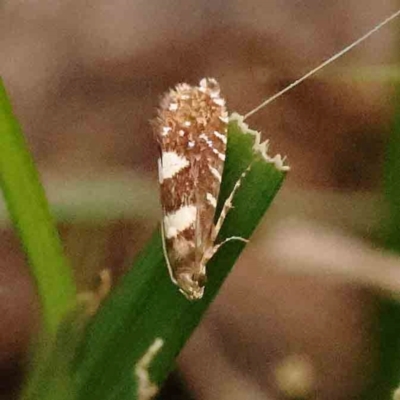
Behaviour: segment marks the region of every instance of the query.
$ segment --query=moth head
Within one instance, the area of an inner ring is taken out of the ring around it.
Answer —
[[[180,274],[177,278],[177,283],[180,289],[180,292],[189,300],[197,300],[201,299],[204,293],[204,287],[206,283],[206,277],[205,273],[190,273],[186,272]]]

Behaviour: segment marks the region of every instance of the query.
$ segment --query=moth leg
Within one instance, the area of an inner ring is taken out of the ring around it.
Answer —
[[[249,240],[241,237],[235,236],[233,236],[226,239],[220,243],[214,246],[213,245],[212,251],[212,255],[213,255],[218,251],[221,246],[230,241],[235,240],[241,241],[248,244]]]
[[[220,243],[209,248],[205,253],[203,257],[204,263],[205,264],[212,258],[222,245],[232,240],[236,240],[241,241],[247,243],[249,242],[249,240],[241,237],[235,236],[233,236],[226,239]]]
[[[252,164],[251,163],[241,175],[235,184],[233,189],[228,198],[226,199],[219,217],[212,231],[211,235],[212,243],[214,243],[224,222],[227,215],[230,209],[233,208],[232,201],[236,192],[239,188],[243,179],[247,174],[251,168]],[[240,238],[244,241],[247,239]],[[227,240],[224,241],[223,243]]]
[[[169,261],[168,254],[166,248],[165,236],[164,227],[163,221],[162,220],[160,230],[161,228],[162,245],[164,256],[167,266],[171,281],[176,285],[178,285],[176,280],[173,274],[173,271],[171,265]]]

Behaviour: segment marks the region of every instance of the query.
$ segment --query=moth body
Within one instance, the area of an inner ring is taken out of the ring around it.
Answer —
[[[215,241],[217,232],[214,220],[226,153],[228,116],[225,106],[225,101],[220,95],[219,85],[215,79],[201,79],[199,86],[180,84],[163,97],[155,124],[155,132],[160,151],[160,157],[158,161],[161,199],[163,217],[161,225],[164,251],[171,278],[189,300],[200,299],[203,295],[206,278],[206,264],[216,251]]]

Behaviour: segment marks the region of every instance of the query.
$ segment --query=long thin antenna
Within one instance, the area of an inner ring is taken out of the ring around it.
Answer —
[[[315,68],[274,95],[266,100],[256,107],[249,112],[244,116],[244,120],[248,118],[281,96],[288,91],[299,85],[301,83],[314,74],[342,56],[361,43],[384,26],[400,15],[400,10],[398,10],[373,28],[364,35],[334,55]]]

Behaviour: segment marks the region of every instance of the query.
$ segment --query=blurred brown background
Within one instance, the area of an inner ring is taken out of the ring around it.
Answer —
[[[182,0],[160,1],[36,1],[6,0],[0,4],[0,70],[42,175],[82,291],[92,286],[100,269],[111,267],[117,280],[157,225],[159,211],[156,175],[156,149],[149,123],[161,94],[177,82],[195,83],[204,75],[219,79],[230,110],[243,114],[354,40],[395,10],[396,2],[387,0],[343,1],[273,1],[241,0],[193,1]],[[321,400],[357,399],[371,383],[377,366],[376,295],[398,293],[397,260],[373,249],[370,244],[379,237],[380,221],[385,212],[379,196],[384,149],[392,114],[392,85],[377,72],[397,62],[398,25],[396,21],[332,66],[266,108],[247,122],[271,141],[271,151],[286,154],[292,169],[281,193],[206,318],[179,359],[179,367],[187,385],[196,399],[268,399],[309,398]],[[18,388],[29,338],[38,325],[38,306],[33,285],[16,238],[10,231],[3,208],[0,257],[0,398],[13,398]]]

